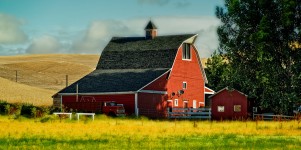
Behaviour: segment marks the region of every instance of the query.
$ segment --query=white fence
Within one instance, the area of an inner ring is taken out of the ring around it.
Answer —
[[[211,109],[209,108],[169,108],[167,109],[168,113],[168,118],[173,119],[206,119],[210,120],[211,118]]]

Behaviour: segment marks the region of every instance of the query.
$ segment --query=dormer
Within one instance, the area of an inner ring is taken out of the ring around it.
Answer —
[[[157,35],[157,28],[150,20],[149,22],[145,28],[145,38],[148,39],[154,39]]]

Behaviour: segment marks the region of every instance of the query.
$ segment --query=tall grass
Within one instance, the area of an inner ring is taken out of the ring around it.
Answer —
[[[98,149],[102,148],[109,149],[197,149],[203,148],[210,149],[285,149],[301,149],[301,126],[297,121],[283,122],[250,122],[228,121],[224,122],[206,121],[169,121],[149,120],[144,118],[140,119],[130,119],[110,118],[100,115],[93,121],[88,117],[79,121],[75,120],[65,120],[61,121],[53,116],[48,116],[48,122],[43,123],[38,119],[32,119],[20,118],[16,121],[4,116],[0,117],[0,149],[32,149],[36,148],[41,149]]]

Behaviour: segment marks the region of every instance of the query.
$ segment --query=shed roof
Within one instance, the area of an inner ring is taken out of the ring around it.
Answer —
[[[247,95],[235,89],[231,89],[231,90],[227,87],[224,88],[220,90],[214,94],[208,97],[211,98],[217,95],[223,91],[226,90],[232,92],[232,91],[236,91],[242,95],[246,96],[247,98]]]

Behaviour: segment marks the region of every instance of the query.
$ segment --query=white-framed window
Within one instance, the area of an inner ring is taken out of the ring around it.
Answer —
[[[178,99],[175,99],[174,102],[174,106],[178,106]]]
[[[193,100],[193,108],[196,108],[197,106],[197,101],[195,100]]]
[[[188,108],[188,101],[187,100],[183,100],[183,108]]]
[[[182,59],[185,60],[191,60],[191,55],[190,44],[186,43],[183,43],[182,46]]]
[[[217,109],[218,112],[224,112],[224,106],[218,106]]]
[[[183,89],[187,89],[187,82],[185,80],[182,85]]]
[[[234,105],[234,112],[241,112],[241,105]]]

